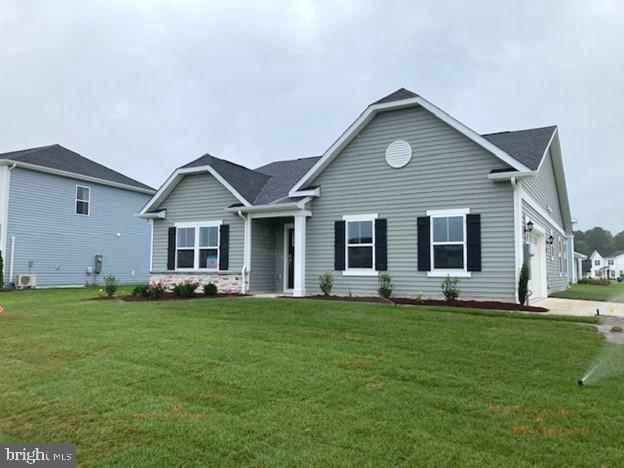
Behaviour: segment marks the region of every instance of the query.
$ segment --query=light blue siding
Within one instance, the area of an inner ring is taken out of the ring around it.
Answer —
[[[123,283],[145,283],[149,276],[149,261],[150,229],[149,222],[135,216],[149,199],[148,195],[35,171],[16,168],[11,172],[9,207],[7,249],[5,257],[5,273],[9,273],[11,245],[14,236],[14,275],[31,273],[37,275],[38,286],[82,285],[93,282],[93,277],[86,274],[87,268],[93,266],[95,254],[103,254],[103,269],[97,283],[102,283],[105,274],[114,274]],[[75,214],[76,185],[91,187],[90,216]]]

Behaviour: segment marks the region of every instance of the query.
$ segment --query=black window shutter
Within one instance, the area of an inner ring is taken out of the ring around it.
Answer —
[[[167,264],[167,270],[175,270],[176,245],[176,227],[168,227],[168,241]]]
[[[227,271],[229,268],[229,224],[224,224],[220,226],[220,240],[219,263],[219,271]]]
[[[431,271],[431,252],[430,248],[431,244],[430,239],[430,217],[425,217],[418,217],[417,222],[417,237],[418,247],[417,251],[418,259],[418,271]]]
[[[334,269],[337,271],[345,271],[345,244],[346,240],[345,231],[345,221],[335,221],[335,250]]]
[[[387,271],[387,219],[377,219],[375,222],[375,270],[380,271]]]
[[[481,263],[481,223],[480,214],[466,214],[467,252],[467,271],[481,271],[482,267]]]

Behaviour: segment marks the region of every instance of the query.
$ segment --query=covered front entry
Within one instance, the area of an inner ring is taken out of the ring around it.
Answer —
[[[250,241],[248,245],[250,250],[249,285],[249,292],[253,294],[266,293],[295,295],[300,296],[305,294],[305,280],[304,275],[305,269],[305,237],[306,215],[296,216],[256,217],[250,217]]]
[[[545,238],[545,232],[541,230],[536,226],[533,232],[529,233],[527,237],[529,248],[529,254],[530,258],[529,265],[530,269],[529,274],[529,284],[528,286],[530,295],[529,299],[531,303],[541,300],[547,297],[548,292],[547,285],[546,247]]]

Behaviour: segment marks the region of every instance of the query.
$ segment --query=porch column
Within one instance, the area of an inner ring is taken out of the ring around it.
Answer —
[[[297,213],[294,217],[294,247],[295,251],[294,258],[294,285],[293,296],[305,296],[305,266],[306,244],[306,214],[302,213]]]

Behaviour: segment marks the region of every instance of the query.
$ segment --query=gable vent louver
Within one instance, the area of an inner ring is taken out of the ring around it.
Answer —
[[[408,164],[411,159],[412,155],[412,149],[410,144],[403,140],[396,140],[387,147],[385,156],[387,161],[388,165],[394,168],[401,168]]]

